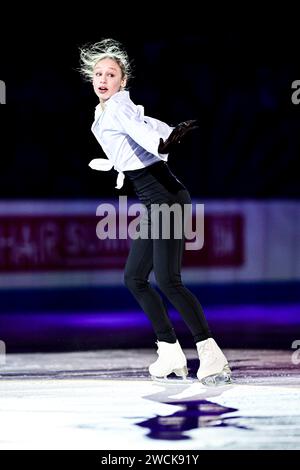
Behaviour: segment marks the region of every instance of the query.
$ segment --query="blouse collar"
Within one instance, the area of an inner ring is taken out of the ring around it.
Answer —
[[[120,102],[127,101],[129,98],[130,100],[129,91],[127,90],[122,90],[118,92],[117,92],[108,99],[105,104],[105,107],[102,107],[101,102],[95,107],[95,112],[97,115],[102,113],[106,108],[107,105],[109,105],[109,103],[116,101],[116,102]]]

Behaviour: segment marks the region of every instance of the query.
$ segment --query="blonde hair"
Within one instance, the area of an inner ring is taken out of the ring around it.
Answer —
[[[101,60],[105,58],[111,58],[119,65],[122,73],[122,77],[123,79],[126,75],[127,81],[133,76],[132,73],[133,66],[123,45],[117,40],[111,38],[107,38],[93,44],[89,43],[79,48],[80,54],[80,66],[79,71],[86,81],[93,81],[93,73],[95,65]]]

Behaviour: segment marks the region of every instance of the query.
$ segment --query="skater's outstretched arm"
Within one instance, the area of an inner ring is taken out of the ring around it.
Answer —
[[[159,153],[164,154],[168,153],[173,150],[178,143],[183,139],[188,132],[199,127],[199,124],[197,120],[187,120],[177,125],[173,130],[170,135],[164,142],[161,137],[158,149]]]

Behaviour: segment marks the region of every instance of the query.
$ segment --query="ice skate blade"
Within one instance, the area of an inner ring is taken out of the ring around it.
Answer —
[[[179,385],[190,384],[194,383],[194,380],[191,378],[185,377],[181,378],[183,377],[161,377],[151,376],[152,381],[160,384],[173,385]]]
[[[228,385],[232,384],[231,375],[231,371],[229,367],[230,366],[225,366],[222,371],[221,373],[215,374],[205,377],[201,379],[200,380],[201,383],[206,386],[221,386]]]
[[[159,377],[157,376],[151,375],[151,378],[156,381],[164,383],[177,383],[175,384],[182,383],[190,383],[191,381],[192,380],[187,378],[188,372],[187,366],[183,366],[183,367],[175,369],[171,372],[163,377]],[[172,372],[178,377],[174,377],[168,378],[168,375],[172,374]]]

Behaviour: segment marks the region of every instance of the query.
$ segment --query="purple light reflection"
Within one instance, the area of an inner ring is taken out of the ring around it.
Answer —
[[[0,315],[0,339],[6,342],[8,349],[19,350],[41,348],[68,348],[79,349],[83,343],[86,348],[121,347],[150,347],[154,345],[155,335],[149,320],[142,310],[108,312],[104,311],[86,312],[43,312],[9,313]],[[227,347],[243,347],[247,345],[251,347],[258,347],[272,345],[276,346],[280,343],[285,348],[290,346],[291,340],[300,338],[300,304],[271,305],[243,305],[209,306],[204,310],[214,335],[222,340]],[[169,314],[175,329],[181,339],[192,347],[192,337],[187,327],[177,311],[170,310]]]
[[[244,323],[268,323],[276,325],[280,324],[284,325],[291,324],[296,324],[300,325],[300,304],[293,304],[273,305],[267,304],[269,305],[227,305],[225,306],[207,307],[206,311],[207,315],[211,320],[226,321],[232,320]]]

